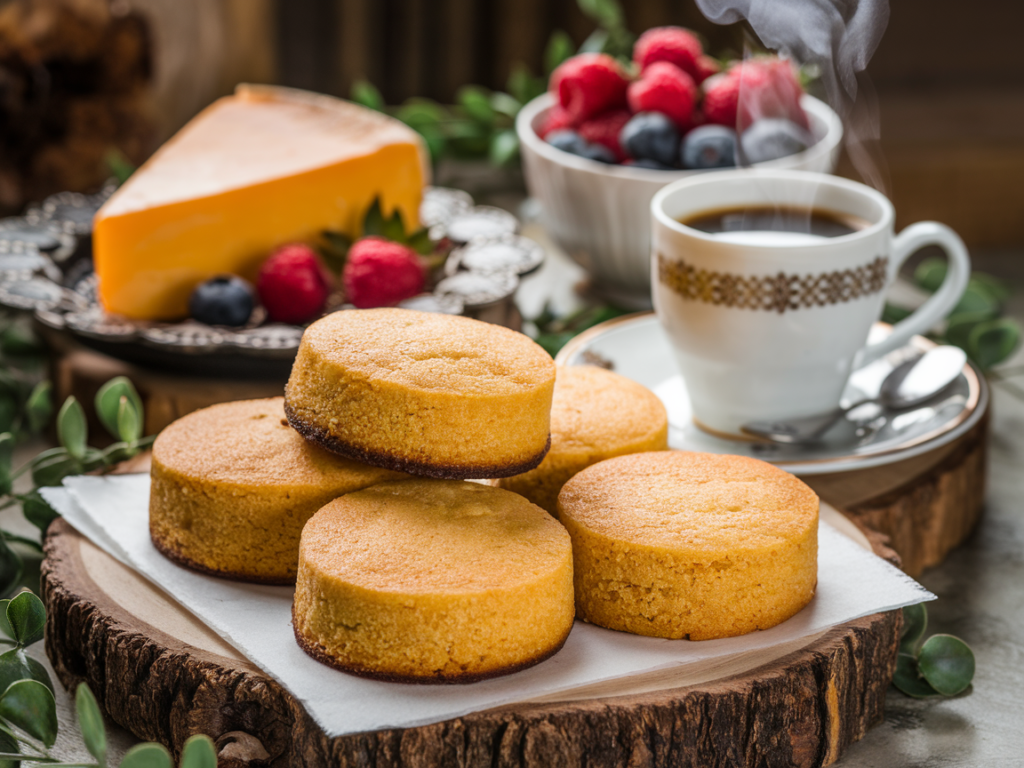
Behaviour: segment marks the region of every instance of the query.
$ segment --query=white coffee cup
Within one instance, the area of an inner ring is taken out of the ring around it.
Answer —
[[[970,262],[964,243],[949,227],[933,222],[916,223],[894,236],[894,210],[888,198],[871,188],[839,177],[802,171],[735,170],[710,173],[668,185],[652,199],[652,292],[655,309],[669,336],[689,394],[695,423],[711,432],[740,435],[744,424],[755,421],[778,421],[825,412],[837,406],[851,372],[905,345],[911,336],[927,331],[957,304],[970,276]],[[679,223],[702,213],[766,206],[820,210],[862,220],[867,226],[834,238],[787,232],[745,232],[710,234]],[[907,257],[928,244],[943,248],[950,264],[944,283],[928,301],[893,328],[890,336],[878,343],[867,345],[868,333],[883,311],[885,293]]]

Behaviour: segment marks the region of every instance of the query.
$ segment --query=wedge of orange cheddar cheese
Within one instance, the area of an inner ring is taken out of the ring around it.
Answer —
[[[424,185],[430,180],[427,154],[419,135],[397,120],[346,101],[293,89],[244,85],[202,111],[140,167],[97,213],[94,223],[94,257],[101,301],[106,311],[141,320],[174,320],[188,315],[188,297],[198,284],[219,274],[235,274],[252,281],[273,249],[289,242],[314,242],[327,227],[358,237],[363,217],[377,195],[387,216],[397,207],[408,231],[418,226],[418,209]]]

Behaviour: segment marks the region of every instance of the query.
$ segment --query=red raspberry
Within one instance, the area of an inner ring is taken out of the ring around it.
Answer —
[[[806,115],[799,102],[803,92],[792,66],[786,61],[772,57],[749,59],[735,66],[720,78],[716,77],[707,84],[704,100],[704,110],[710,122],[733,127],[742,132],[759,118],[784,118],[792,121],[805,129],[810,129]]]
[[[696,83],[701,84],[710,77],[721,71],[721,66],[718,61],[709,56],[703,55],[697,61],[697,72],[694,78]]]
[[[538,132],[539,138],[544,138],[550,133],[557,130],[570,129],[574,127],[574,122],[568,113],[560,106],[556,104],[545,114]]]
[[[426,277],[424,266],[415,252],[401,244],[378,237],[364,237],[351,246],[343,271],[343,281],[347,299],[358,308],[368,308],[392,306],[423,291]]]
[[[598,53],[585,53],[569,58],[555,69],[550,79],[550,90],[557,96],[559,104],[568,114],[574,124],[605,111],[626,106],[626,92],[628,81],[618,63],[610,55]]]
[[[703,102],[703,111],[707,122],[735,128],[737,124],[737,117],[740,83],[739,76],[734,76],[731,72],[710,78],[705,84],[705,92]]]
[[[626,110],[616,110],[604,113],[581,123],[578,128],[579,135],[588,142],[602,145],[609,149],[615,157],[616,162],[621,162],[627,157],[619,142],[619,135],[623,127],[631,119],[631,114]]]
[[[657,62],[668,62],[674,64],[692,77],[695,81],[700,82],[702,69],[699,61],[703,55],[702,45],[696,36],[690,31],[680,27],[667,26],[652,28],[643,33],[634,45],[633,60],[644,74],[650,65]]]
[[[257,288],[262,303],[266,309],[270,320],[283,323],[302,324],[314,319],[322,312],[329,293],[332,280],[330,275],[312,248],[303,244],[291,244],[283,246],[273,253],[263,264],[258,275]]]
[[[630,84],[628,91],[629,108],[634,112],[661,112],[670,118],[682,129],[689,124],[697,97],[697,88],[692,78],[678,67],[668,62],[656,62],[649,65],[642,75],[641,79]]]

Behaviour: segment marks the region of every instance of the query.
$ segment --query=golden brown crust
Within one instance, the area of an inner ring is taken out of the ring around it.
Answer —
[[[284,579],[257,576],[249,574],[217,569],[205,566],[191,559],[172,548],[155,532],[151,528],[151,539],[154,546],[165,557],[178,565],[198,573],[237,582],[262,584],[277,586],[293,586],[295,582],[295,577]]]
[[[366,450],[349,444],[329,434],[327,430],[304,422],[297,417],[286,402],[285,411],[289,424],[307,440],[337,455],[373,466],[404,473],[437,479],[454,480],[501,478],[521,474],[539,466],[551,448],[550,434],[542,452],[530,459],[517,464],[466,466],[447,464],[428,464],[382,452]]]
[[[535,657],[518,663],[512,664],[480,674],[471,674],[451,675],[437,674],[430,676],[411,676],[385,673],[358,665],[345,664],[329,654],[317,643],[310,641],[301,634],[295,619],[295,607],[293,603],[292,615],[293,628],[297,644],[306,653],[317,661],[340,671],[360,677],[386,682],[433,685],[452,685],[473,683],[514,673],[536,665],[550,658],[563,647],[571,631],[571,626],[557,643]]]

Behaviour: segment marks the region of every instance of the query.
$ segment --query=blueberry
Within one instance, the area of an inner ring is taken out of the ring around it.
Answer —
[[[628,164],[630,167],[650,169],[661,170],[676,170],[676,166],[667,165],[656,160],[642,158],[634,160]]]
[[[745,165],[769,161],[792,155],[807,149],[813,141],[809,133],[799,125],[786,119],[765,118],[755,122],[741,134],[739,141],[739,154]]]
[[[588,143],[583,150],[577,154],[582,157],[604,163],[611,164],[615,163],[615,157],[610,149],[602,145],[594,143]]]
[[[249,283],[235,276],[218,276],[196,286],[189,300],[189,309],[192,318],[207,325],[242,326],[250,319],[254,306],[253,291]]]
[[[557,130],[548,134],[545,140],[552,146],[563,151],[579,155],[585,150],[587,143],[579,134],[571,130]]]
[[[737,141],[736,132],[730,128],[718,125],[705,125],[693,129],[683,139],[680,158],[684,167],[690,169],[703,169],[733,167],[736,165],[736,155]]]
[[[623,127],[619,136],[620,143],[627,154],[638,160],[653,160],[669,167],[676,162],[680,139],[679,131],[673,121],[663,114],[656,112],[642,112],[633,116]]]
[[[553,147],[572,154],[605,163],[615,163],[613,152],[601,145],[589,143],[574,131],[565,129],[550,132],[545,139]]]

